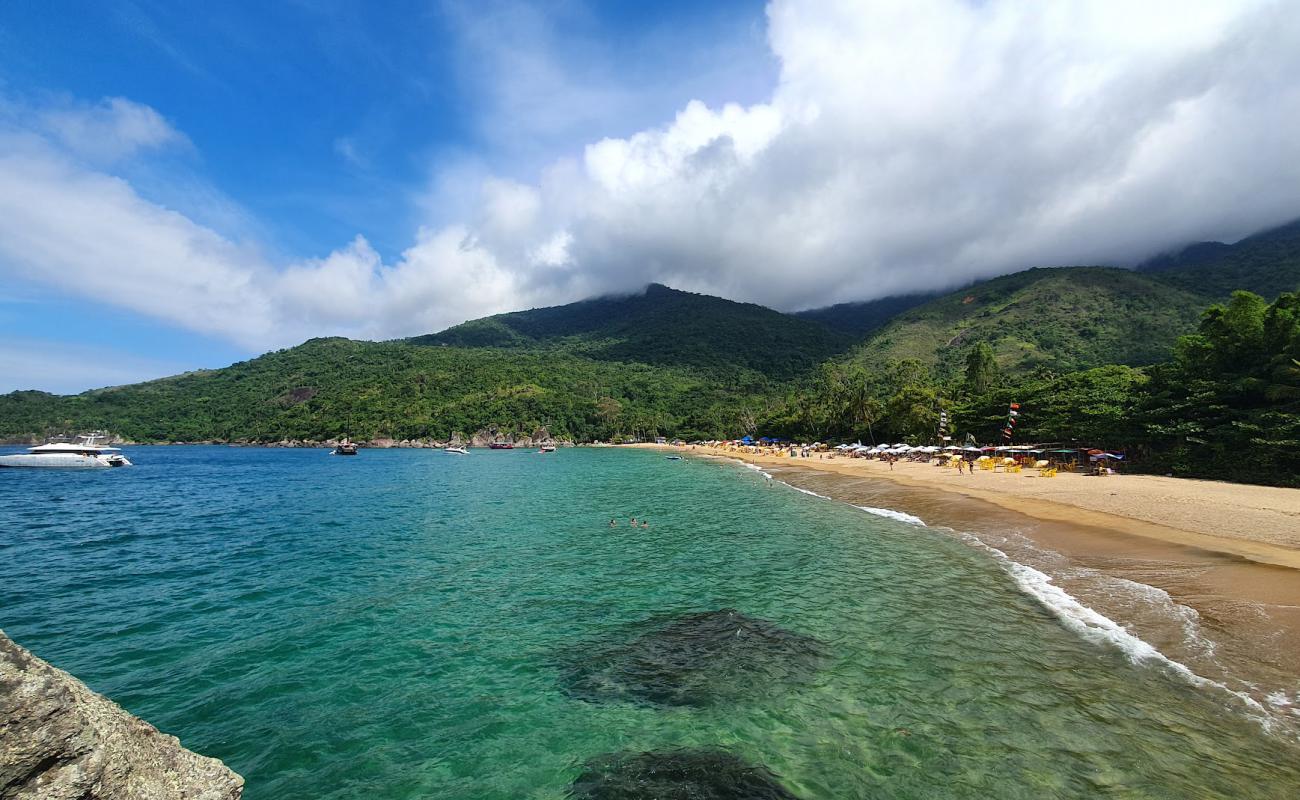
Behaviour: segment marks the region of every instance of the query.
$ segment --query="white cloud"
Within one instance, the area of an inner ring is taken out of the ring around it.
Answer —
[[[1033,265],[1131,261],[1195,238],[1234,238],[1300,214],[1300,16],[1279,3],[1195,4],[1099,0],[1053,3],[946,0],[775,0],[768,10],[770,48],[780,64],[779,80],[763,103],[710,105],[684,97],[674,118],[638,133],[581,143],[528,181],[469,165],[440,175],[427,200],[429,222],[394,263],[386,263],[362,236],[324,257],[273,263],[256,248],[152,202],[137,187],[108,173],[107,161],[173,143],[178,135],[151,109],[112,99],[77,119],[0,131],[0,269],[253,347],[285,346],[315,334],[385,338],[427,332],[480,315],[661,282],[787,309],[945,286]],[[590,92],[571,92],[572,70],[557,69],[536,46],[496,67],[499,82],[522,70],[527,81],[497,88],[493,109],[534,115],[518,126],[543,138],[592,128],[587,116],[567,127],[573,104],[627,103],[603,75]],[[89,166],[85,129],[116,131]],[[541,86],[538,104],[522,98]]]
[[[38,112],[39,124],[71,151],[94,162],[111,162],[132,156],[140,152],[169,146],[188,145],[188,140],[176,130],[153,108],[114,96],[94,105],[68,103]]]

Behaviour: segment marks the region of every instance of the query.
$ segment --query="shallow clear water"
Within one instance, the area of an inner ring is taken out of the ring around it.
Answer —
[[[0,624],[11,637],[202,753],[219,757],[248,779],[247,798],[561,798],[589,759],[615,752],[717,746],[771,770],[798,797],[1291,797],[1300,795],[1300,749],[1261,728],[1237,697],[1196,684],[1158,663],[1135,664],[1118,648],[1084,639],[1017,586],[1004,563],[958,537],[803,494],[735,465],[699,460],[671,462],[652,452],[586,449],[541,456],[528,452],[363,451],[357,458],[330,457],[320,450],[175,447],[128,449],[136,468],[100,472],[0,471]],[[716,702],[679,706],[628,701],[592,702],[565,691],[562,678],[586,647],[614,646],[646,631],[644,621],[727,608],[821,642],[826,657],[797,682],[761,661]],[[648,531],[626,527],[631,515],[651,519]]]

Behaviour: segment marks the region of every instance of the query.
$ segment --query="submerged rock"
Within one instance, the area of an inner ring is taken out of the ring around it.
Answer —
[[[631,638],[609,645],[587,643],[571,652],[561,676],[561,685],[568,695],[591,702],[631,701],[664,706],[704,706],[760,691],[769,685],[806,680],[815,673],[827,656],[823,645],[818,639],[784,629],[769,621],[750,617],[730,608],[650,621],[633,627]]]
[[[0,800],[172,800],[239,800],[244,780],[216,759],[203,757],[181,747],[177,738],[164,734],[88,688],[68,673],[58,670],[11,641],[0,630]]]
[[[571,797],[581,800],[797,800],[796,796],[780,784],[777,776],[761,765],[752,765],[725,751],[708,749],[683,750],[617,754],[599,757],[588,762],[571,787]]]

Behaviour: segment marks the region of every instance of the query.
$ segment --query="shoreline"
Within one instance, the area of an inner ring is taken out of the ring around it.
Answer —
[[[1294,489],[1146,475],[1122,475],[1100,478],[1064,472],[1051,479],[1039,479],[1031,473],[1009,474],[980,471],[959,476],[954,470],[913,462],[897,462],[892,470],[885,463],[866,459],[793,458],[705,447],[640,444],[622,446],[696,453],[703,456],[734,459],[762,466],[790,467],[860,478],[878,479],[909,487],[939,491],[985,502],[1040,520],[1103,529],[1214,553],[1226,554],[1261,564],[1300,570],[1300,489]]]
[[[1290,731],[1300,720],[1300,598],[1300,546],[1300,517],[1289,514],[1290,503],[1300,504],[1300,490],[1250,486],[1148,476],[1027,478],[1022,474],[976,472],[974,486],[959,484],[955,470],[902,461],[891,471],[886,463],[865,460],[793,458],[690,446],[633,445],[715,460],[734,460],[755,466],[792,488],[860,508],[901,512],[922,522],[926,528],[971,537],[981,545],[1039,573],[1087,610],[1091,609],[1177,665],[1286,721]],[[1177,527],[1087,506],[1109,501],[1130,511],[1135,500],[1147,518],[1173,511]],[[1260,524],[1261,517],[1283,525],[1250,539],[1251,525]],[[1262,495],[1273,500],[1267,508],[1242,508],[1231,499],[1239,487],[1238,502],[1255,502]],[[1236,523],[1226,536],[1208,532],[1226,518]],[[1033,495],[1034,491],[1061,495],[1050,499]],[[1125,505],[1111,498],[1127,496]]]

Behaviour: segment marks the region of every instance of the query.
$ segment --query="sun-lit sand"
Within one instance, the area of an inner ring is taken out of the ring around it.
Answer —
[[[878,460],[841,458],[801,458],[699,446],[673,449],[739,459],[753,463],[790,466],[856,476],[886,479],[902,484],[956,492],[1039,518],[1104,528],[1240,556],[1265,563],[1300,568],[1300,490],[1145,475],[1117,475],[1101,477],[1063,472],[1051,478],[1039,477],[1036,470],[1009,473],[980,470],[959,474],[956,470],[927,463],[900,461],[892,466]]]

